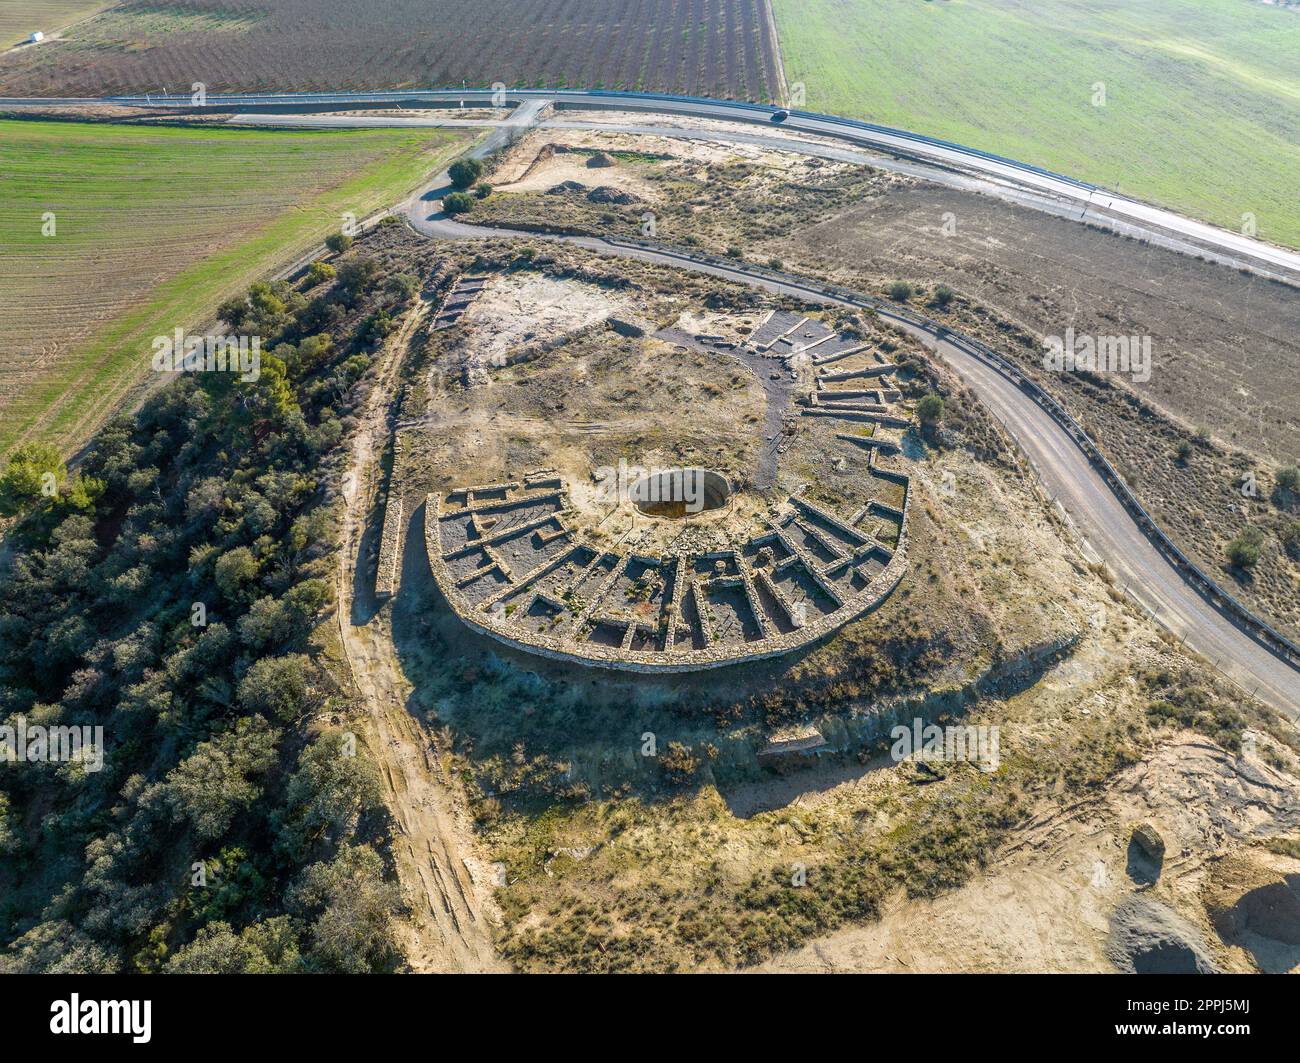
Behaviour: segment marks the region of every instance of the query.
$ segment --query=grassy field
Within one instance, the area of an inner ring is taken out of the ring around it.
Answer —
[[[110,6],[110,0],[24,0],[0,0],[0,50],[27,40],[31,32],[39,30],[47,36],[78,20]]]
[[[1238,230],[1245,214],[1254,214],[1261,239],[1300,247],[1300,202],[1294,183],[1300,168],[1300,11],[1246,0],[773,0],[788,81],[806,84],[807,108],[865,118],[962,142],[1053,169]],[[1104,85],[1105,106],[1093,106],[1097,83]]]
[[[147,369],[151,338],[179,327],[199,327],[221,301],[339,228],[344,211],[361,217],[395,201],[465,145],[463,133],[426,130],[266,131],[239,129],[158,128],[22,121],[0,123],[0,135],[10,160],[0,178],[0,454],[24,438],[46,438],[67,446],[83,438]],[[46,214],[53,214],[54,235],[44,235]]]

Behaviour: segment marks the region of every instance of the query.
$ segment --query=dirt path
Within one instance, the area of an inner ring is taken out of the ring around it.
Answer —
[[[367,525],[381,480],[380,461],[392,428],[391,400],[403,355],[428,306],[423,302],[410,312],[386,349],[375,386],[359,416],[360,426],[351,443],[351,458],[342,485],[345,509],[338,579],[340,635],[354,683],[367,708],[367,739],[384,779],[385,799],[397,825],[392,851],[409,914],[397,923],[399,944],[415,972],[469,972],[506,970],[493,949],[492,928],[495,915],[487,866],[474,854],[474,839],[461,798],[443,766],[435,740],[406,709],[411,686],[400,668],[391,638],[388,609],[376,606],[368,562]]]

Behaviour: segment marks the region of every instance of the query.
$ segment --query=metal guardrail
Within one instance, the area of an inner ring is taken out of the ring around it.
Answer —
[[[747,262],[686,251],[672,246],[601,236],[604,243],[641,249],[736,272],[764,277],[781,284],[864,308],[909,324],[954,345],[984,361],[1035,400],[1069,435],[1100,473],[1105,482],[1149,539],[1211,605],[1232,614],[1234,621],[1261,644],[1293,666],[1300,666],[1300,645],[1270,625],[1222,587],[1180,549],[1154,519],[1099,447],[1060,402],[1007,358],[980,341],[923,316],[878,299],[834,285],[820,283]]]
[[[1100,190],[1097,186],[1030,164],[947,140],[896,128],[830,114],[798,110],[740,100],[657,93],[594,89],[506,89],[503,94],[506,101],[543,98],[570,101],[605,99],[715,107],[770,116],[783,109],[791,118],[837,125],[869,134],[891,137],[959,153],[1020,170],[1086,190]],[[349,93],[232,93],[207,95],[205,105],[208,109],[221,105],[270,105],[300,102],[392,102],[417,100],[427,97],[455,98],[494,95],[492,86],[466,87],[365,91]],[[126,106],[191,106],[191,95],[171,93],[90,98],[0,98],[0,105],[71,104],[111,103]]]

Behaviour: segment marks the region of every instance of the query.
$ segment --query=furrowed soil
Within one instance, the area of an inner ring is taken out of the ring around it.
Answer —
[[[152,337],[205,326],[222,300],[246,289],[251,282],[295,258],[342,225],[345,211],[359,219],[394,202],[468,142],[461,133],[436,130],[305,132],[14,121],[0,123],[0,135],[16,155],[0,181],[0,371],[0,454],[25,438],[43,438],[69,447],[85,436],[149,370]]]
[[[503,83],[515,87],[580,87],[667,92],[758,100],[775,98],[780,77],[774,35],[766,0],[667,0],[652,7],[615,0],[585,0],[580,6],[559,0],[513,0],[509,3],[466,4],[457,0],[381,0],[361,6],[346,0],[264,0],[254,8],[235,10],[218,0],[193,0],[181,7],[150,0],[131,0],[77,26],[52,46],[14,52],[0,59],[0,95],[117,95],[204,83],[210,91],[337,91]]]
[[[16,46],[20,51],[31,46],[27,41],[33,32],[42,32],[48,40],[64,28],[109,6],[108,2],[91,0],[26,0],[22,3],[0,4],[0,51]]]

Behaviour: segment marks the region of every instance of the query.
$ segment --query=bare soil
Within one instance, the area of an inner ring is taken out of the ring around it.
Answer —
[[[492,925],[497,916],[491,893],[493,873],[481,857],[454,780],[446,771],[435,735],[426,732],[406,708],[412,685],[404,675],[391,640],[389,617],[373,599],[373,573],[367,560],[373,548],[374,528],[366,529],[380,487],[380,456],[389,444],[389,404],[404,354],[428,306],[418,302],[386,346],[378,380],[362,411],[341,491],[345,505],[338,583],[338,610],[340,633],[348,670],[368,713],[368,742],[381,769],[387,804],[398,830],[390,849],[406,905],[405,917],[397,922],[398,939],[411,968],[418,972],[473,972],[505,969],[493,948]]]
[[[1117,969],[1109,951],[1113,915],[1136,896],[1148,896],[1186,921],[1195,930],[1192,941],[1208,949],[1222,970],[1290,970],[1300,964],[1300,949],[1269,934],[1295,937],[1294,924],[1284,913],[1270,924],[1267,912],[1281,905],[1242,899],[1254,891],[1274,890],[1284,898],[1300,862],[1259,850],[1258,839],[1291,833],[1297,824],[1300,781],[1252,757],[1236,758],[1197,736],[1180,735],[1164,741],[1142,762],[1118,775],[1101,794],[1064,807],[1045,807],[1024,830],[1016,832],[995,858],[995,869],[961,889],[932,900],[896,896],[879,923],[826,936],[764,964],[760,970],[814,972],[1108,972]],[[1129,844],[1134,825],[1152,822],[1166,839],[1167,855],[1155,885],[1148,882],[1152,871]],[[1225,940],[1215,928],[1216,919],[1229,930],[1234,941]]]

